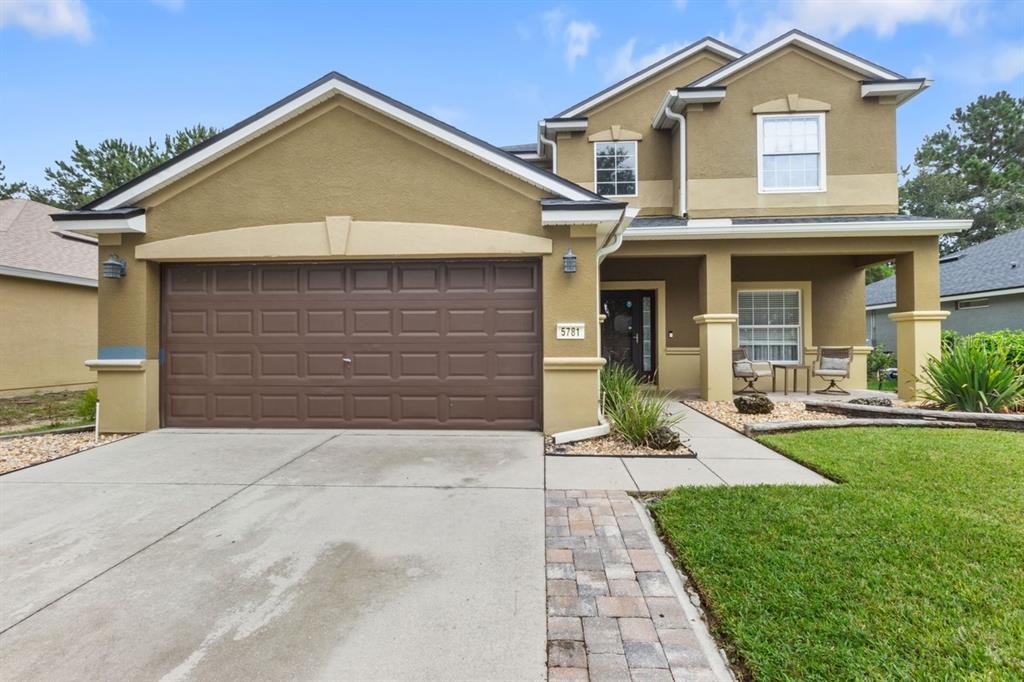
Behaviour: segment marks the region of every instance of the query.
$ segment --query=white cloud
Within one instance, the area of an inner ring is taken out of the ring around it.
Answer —
[[[0,0],[0,28],[11,26],[21,27],[38,37],[70,35],[80,42],[88,42],[92,37],[90,22],[83,3],[79,0]]]
[[[660,45],[648,52],[638,55],[634,55],[637,39],[632,38],[614,53],[612,61],[606,73],[608,80],[619,80],[632,74],[682,48],[685,43],[668,43]]]
[[[724,41],[746,48],[757,46],[793,28],[797,28],[825,39],[834,40],[860,29],[871,31],[879,38],[892,36],[901,25],[928,23],[940,25],[953,34],[961,33],[974,24],[983,11],[982,3],[973,3],[966,0],[785,0],[774,5],[766,12],[762,11],[765,5],[760,3],[745,3],[737,7],[738,16],[731,31],[723,36]]]
[[[565,59],[570,69],[574,68],[576,61],[588,54],[591,41],[600,35],[597,26],[590,22],[571,21],[565,29],[565,38],[566,42]]]
[[[569,69],[573,69],[578,60],[588,55],[592,41],[600,36],[599,28],[593,23],[588,21],[570,20],[568,14],[562,8],[554,8],[544,12],[541,16],[541,23],[545,34],[549,42],[560,46],[564,44],[564,57]]]
[[[177,12],[183,9],[185,4],[185,0],[149,0],[155,5],[171,12]]]
[[[991,77],[994,82],[1009,82],[1024,76],[1024,47],[1018,44],[999,48],[991,55]]]

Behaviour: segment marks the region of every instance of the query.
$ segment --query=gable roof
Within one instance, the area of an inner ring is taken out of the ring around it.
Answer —
[[[55,229],[50,215],[62,213],[61,209],[25,199],[0,200],[0,274],[95,286],[97,277],[97,248],[94,240]]]
[[[692,82],[688,87],[706,87],[718,84],[727,77],[750,66],[784,48],[791,45],[797,45],[813,53],[858,72],[872,80],[904,80],[903,76],[799,30],[793,29],[753,50],[739,58]]]
[[[980,294],[1010,289],[1024,288],[1024,227],[940,258],[940,298],[970,294]],[[866,303],[867,307],[888,305],[896,303],[896,276],[891,276],[866,286]]]
[[[229,128],[148,171],[84,206],[82,210],[104,210],[128,206],[246,143],[259,135],[335,95],[343,95],[420,131],[527,182],[563,198],[590,201],[602,198],[587,189],[527,162],[505,151],[336,72],[331,72],[326,75]]]
[[[734,60],[742,56],[743,52],[712,37],[705,37],[690,44],[654,63],[571,106],[551,118],[565,118],[578,116],[605,101],[636,85],[653,77],[693,55],[706,49],[730,60]]]

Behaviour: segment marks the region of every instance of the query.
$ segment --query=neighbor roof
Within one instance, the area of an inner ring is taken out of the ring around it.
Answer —
[[[61,209],[25,199],[0,200],[0,274],[61,281],[79,284],[95,284],[97,277],[97,247],[93,240],[56,229],[51,219],[51,214],[62,213]],[[82,281],[61,280],[60,278],[69,278]]]
[[[706,49],[730,60],[734,60],[742,56],[743,52],[714,38],[708,36],[692,43],[658,61],[573,105],[558,114],[554,118],[569,118],[578,116],[601,103],[638,84],[660,73],[691,56]]]
[[[942,298],[967,294],[983,294],[1009,289],[1024,288],[1024,227],[970,247],[951,255],[940,258],[940,294]],[[896,303],[896,277],[892,276],[866,286],[866,306],[882,306]]]
[[[400,121],[525,181],[564,198],[591,201],[602,197],[587,189],[525,161],[512,154],[342,75],[336,72],[331,72],[246,119],[146,172],[83,207],[87,210],[102,210],[128,206],[198,168],[231,151],[257,136],[336,94],[344,95],[390,117]]]

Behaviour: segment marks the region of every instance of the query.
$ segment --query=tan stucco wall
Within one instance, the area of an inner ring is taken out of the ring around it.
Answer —
[[[83,362],[96,356],[97,294],[95,288],[4,276],[0,276],[0,393],[10,395],[57,388],[86,387],[95,383],[95,375],[84,366]]]
[[[710,52],[704,51],[585,113],[588,118],[587,131],[558,136],[558,175],[593,189],[595,179],[593,143],[588,140],[588,136],[616,125],[643,135],[643,140],[637,143],[639,180],[638,197],[622,197],[633,207],[640,208],[643,214],[666,214],[671,212],[672,204],[673,157],[671,131],[655,130],[650,126],[662,100],[670,89],[682,86],[712,71],[725,63],[724,59]]]
[[[272,226],[259,234],[261,247],[245,260],[310,258],[310,247],[319,255],[348,259],[350,248],[360,257],[412,258],[430,256],[420,236],[411,232],[408,240],[395,238],[394,231],[424,229],[435,235],[463,234],[466,227],[501,232],[500,238],[485,240],[489,255],[523,256],[524,252],[542,254],[542,286],[545,357],[582,358],[590,365],[544,372],[545,431],[577,428],[597,424],[597,298],[596,233],[593,226],[565,227],[543,228],[539,200],[549,195],[543,190],[340,97],[323,104],[147,199],[147,235],[125,236],[121,242],[101,245],[100,260],[115,252],[128,262],[126,278],[101,282],[101,306],[105,321],[100,333],[100,358],[122,353],[155,361],[159,356],[159,257],[179,261],[205,240],[167,240],[246,227]],[[117,400],[117,422],[100,420],[103,430],[144,430],[153,426],[159,371],[148,367],[142,372],[100,371],[101,403]],[[388,253],[379,253],[357,228],[362,221],[386,221]],[[328,230],[331,216],[350,216],[354,222],[345,251],[336,250]],[[587,329],[586,341],[554,341],[557,321],[585,322]],[[294,222],[305,224],[303,238],[291,245],[275,236]],[[579,259],[576,275],[563,274],[560,259],[570,245]],[[146,243],[155,246],[141,249],[158,260],[136,260],[135,248]],[[238,254],[218,236],[212,243],[226,255]],[[446,236],[445,257],[460,255]],[[494,244],[506,244],[508,253],[494,253]],[[465,244],[465,254],[478,253],[474,245]],[[129,402],[140,400],[146,405],[133,410]],[[255,234],[241,229],[240,238]]]
[[[791,47],[725,80],[726,96],[721,103],[687,111],[688,210],[692,218],[770,215],[819,215],[829,213],[897,213],[896,105],[860,98],[860,76],[797,47]],[[757,194],[757,139],[755,106],[793,94],[827,103],[832,107],[826,114],[827,192],[816,193]]]

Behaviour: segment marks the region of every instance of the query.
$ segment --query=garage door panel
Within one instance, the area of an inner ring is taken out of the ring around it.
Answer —
[[[164,424],[170,426],[235,426],[397,428],[540,428],[541,360],[539,271],[536,261],[411,262],[377,263],[233,264],[173,264],[164,267],[162,398]]]

